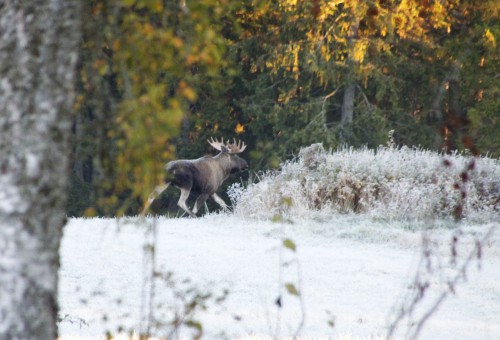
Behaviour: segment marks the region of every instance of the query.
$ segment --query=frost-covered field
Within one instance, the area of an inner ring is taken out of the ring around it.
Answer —
[[[420,334],[422,339],[500,339],[500,232],[498,224],[498,206],[500,182],[499,160],[479,159],[470,167],[470,159],[452,155],[446,163],[441,156],[416,150],[397,150],[386,148],[376,152],[370,151],[304,154],[297,160],[284,165],[281,172],[262,175],[261,182],[244,189],[234,185],[230,192],[236,211],[230,214],[211,214],[197,219],[183,218],[71,219],[63,237],[60,295],[61,314],[60,333],[63,339],[103,338],[107,330],[116,335],[118,330],[137,332],[145,328],[150,296],[147,282],[150,254],[143,249],[154,239],[156,247],[156,268],[159,274],[173,273],[166,286],[162,280],[157,280],[154,292],[154,315],[157,320],[170,323],[199,292],[206,306],[184,320],[200,321],[206,339],[235,338],[260,339],[293,337],[296,333],[303,339],[322,338],[359,339],[385,337],[390,323],[411,294],[418,290],[414,281],[417,268],[421,268],[423,234],[433,253],[424,258],[431,259],[432,273],[423,272],[429,286],[411,318],[403,320],[396,333],[396,338],[405,338],[408,326],[420,319],[440,293],[450,291],[450,282],[461,273],[460,269],[469,254],[474,254],[466,270],[466,280],[459,280],[453,292],[431,317]],[[190,337],[197,332],[184,326],[179,333],[170,334],[172,326],[164,324],[156,326],[158,336]],[[480,257],[475,250],[476,242],[495,225],[497,231],[482,245]],[[452,221],[458,205],[463,218],[460,222]],[[150,227],[155,223],[156,238],[151,238]],[[226,289],[229,293],[225,299],[217,300]],[[465,189],[467,194],[463,202],[460,197]],[[296,288],[301,296],[293,295]],[[209,291],[212,297],[203,297]]]
[[[179,282],[188,277],[193,281],[185,285],[220,294],[226,288],[230,294],[221,306],[211,301],[207,310],[198,313],[207,339],[217,339],[222,332],[230,338],[257,336],[292,336],[301,321],[301,310],[298,298],[288,294],[278,285],[281,266],[283,283],[293,283],[300,288],[304,299],[305,323],[300,334],[305,337],[327,337],[367,338],[385,335],[387,323],[400,297],[409,291],[420,254],[421,231],[411,231],[411,224],[376,222],[367,217],[335,215],[328,221],[297,221],[292,224],[243,219],[239,217],[223,215],[211,215],[196,219],[174,219],[160,218],[157,222],[157,266],[163,271],[172,271]],[[143,278],[143,246],[145,242],[144,228],[132,220],[94,219],[71,219],[63,240],[60,296],[61,312],[66,318],[60,325],[61,338],[69,339],[75,336],[86,338],[102,338],[106,330],[116,331],[119,325],[137,330],[140,324]],[[500,239],[498,231],[484,250],[480,271],[475,261],[469,269],[466,282],[460,283],[455,295],[450,297],[428,323],[422,334],[423,339],[498,339],[500,334]],[[442,226],[432,231],[432,238],[439,245],[445,271],[454,271],[447,260],[453,230]],[[465,241],[458,249],[462,257],[471,249],[473,237],[483,233],[489,225],[461,225]],[[296,265],[280,266],[280,248],[285,261],[293,259],[292,252],[280,246],[284,237],[294,240],[301,271],[299,282]],[[162,285],[158,283],[156,300],[171,306],[179,305],[181,301],[168,295]],[[447,288],[437,276],[433,281],[432,294]],[[283,295],[280,322],[277,318],[278,309],[275,302],[279,294]],[[328,325],[333,319],[334,327]]]

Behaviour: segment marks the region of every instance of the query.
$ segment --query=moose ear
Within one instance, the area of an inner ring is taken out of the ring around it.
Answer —
[[[230,153],[230,149],[224,145],[221,145],[221,152],[222,154],[229,153]]]

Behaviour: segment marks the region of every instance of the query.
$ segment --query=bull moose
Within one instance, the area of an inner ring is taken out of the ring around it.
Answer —
[[[196,217],[196,214],[208,198],[211,198],[226,211],[228,208],[223,199],[215,193],[230,174],[242,171],[248,168],[247,162],[237,155],[245,150],[246,146],[243,142],[233,139],[233,143],[226,142],[211,138],[207,142],[220,153],[215,156],[206,156],[192,160],[177,160],[166,163],[167,178],[164,184],[157,186],[150,195],[141,214],[143,216],[156,198],[172,184],[180,189],[181,193],[177,205],[192,217]],[[190,194],[194,194],[197,198],[192,212],[187,205],[186,202]]]

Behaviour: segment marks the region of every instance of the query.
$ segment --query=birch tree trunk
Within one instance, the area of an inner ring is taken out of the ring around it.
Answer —
[[[66,195],[68,178],[69,140],[71,129],[71,113],[74,96],[75,67],[80,36],[80,0],[2,0],[0,4],[0,339],[55,339],[57,335],[57,291],[59,260],[59,249],[63,226],[66,220]]]

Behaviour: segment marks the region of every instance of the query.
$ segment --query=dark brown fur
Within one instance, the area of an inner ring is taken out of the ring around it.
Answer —
[[[181,189],[181,195],[177,205],[187,212],[193,218],[209,196],[216,202],[226,211],[227,205],[216,193],[224,181],[232,174],[249,168],[247,162],[236,154],[230,152],[228,148],[223,147],[221,152],[214,157],[208,156],[193,160],[178,160],[169,162],[166,166],[167,176],[165,184],[157,187],[150,196],[146,205],[142,213],[144,215],[146,211],[154,200],[158,196],[171,184]],[[190,194],[196,195],[197,199],[193,211],[187,207],[186,201]]]

